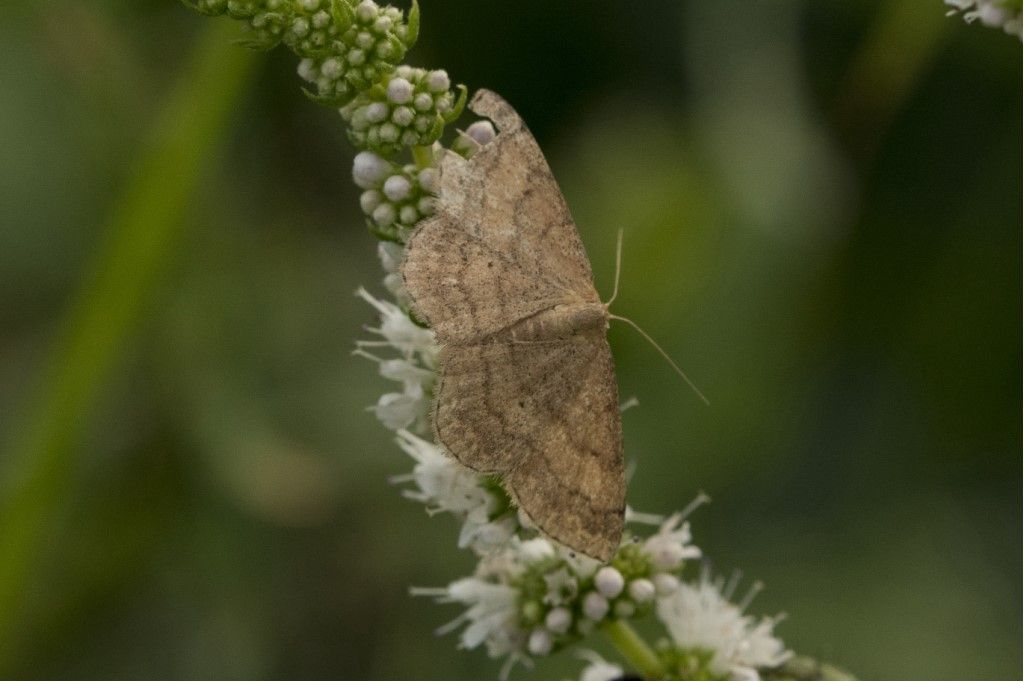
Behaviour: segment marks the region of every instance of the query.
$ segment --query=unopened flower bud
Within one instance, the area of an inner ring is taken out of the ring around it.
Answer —
[[[410,101],[413,96],[414,88],[408,80],[398,77],[390,80],[387,86],[387,96],[390,101],[397,104],[404,104]]]
[[[401,223],[408,225],[416,223],[420,217],[415,207],[406,204],[399,212],[399,219]]]
[[[584,598],[582,606],[583,614],[588,618],[594,621],[600,621],[607,613],[609,609],[609,604],[607,600],[598,593],[591,591]]]
[[[384,159],[373,152],[363,151],[356,155],[353,164],[353,181],[360,187],[364,189],[372,189],[384,179],[390,170],[390,164]]]
[[[364,191],[360,196],[360,205],[364,213],[368,215],[372,213],[382,202],[382,197],[380,192],[374,189]]]
[[[467,135],[481,145],[485,145],[492,141],[497,134],[491,122],[486,120],[481,120],[475,122],[468,127],[465,132]]]
[[[650,601],[654,598],[656,591],[655,585],[649,580],[645,578],[641,578],[631,581],[628,587],[628,593],[630,597],[638,603],[645,603]]]
[[[559,634],[563,634],[567,632],[571,626],[572,622],[572,616],[570,611],[563,607],[558,607],[551,610],[545,619],[545,626],[552,632]]]
[[[412,186],[409,180],[404,175],[393,175],[384,182],[383,189],[384,194],[392,201],[401,201],[407,198],[411,192]]]
[[[550,633],[546,630],[542,628],[537,628],[530,634],[527,647],[529,652],[536,656],[545,656],[549,654],[553,647],[553,641]]]
[[[431,92],[440,93],[446,92],[450,86],[450,80],[448,74],[443,70],[436,70],[428,73],[426,80],[427,87]]]
[[[621,593],[624,587],[624,579],[622,575],[618,570],[611,566],[605,566],[596,573],[594,580],[595,587],[603,596],[609,599],[613,599]]]
[[[394,206],[389,203],[382,203],[373,211],[372,216],[377,225],[381,227],[385,227],[394,223],[396,215]]]

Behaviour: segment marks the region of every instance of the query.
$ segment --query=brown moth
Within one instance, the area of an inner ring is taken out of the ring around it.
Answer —
[[[439,380],[433,417],[437,442],[464,465],[476,471],[499,474],[512,498],[544,534],[579,552],[608,562],[620,543],[624,525],[625,485],[619,400],[611,352],[606,337],[610,314],[595,290],[591,268],[568,207],[541,150],[515,110],[495,93],[480,89],[469,109],[492,120],[499,130],[498,136],[468,160],[448,151],[441,162],[435,215],[421,223],[409,240],[402,271],[415,314],[430,324],[441,348]]]

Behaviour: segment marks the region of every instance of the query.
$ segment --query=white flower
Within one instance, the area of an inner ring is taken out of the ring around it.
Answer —
[[[407,497],[429,504],[435,510],[469,515],[476,514],[486,517],[495,504],[494,496],[481,485],[478,475],[443,453],[440,447],[405,430],[398,430],[397,441],[400,447],[416,461],[411,477],[420,491],[404,491]]]
[[[545,603],[551,605],[557,605],[569,603],[575,599],[578,593],[578,580],[567,567],[563,567],[544,576],[544,580],[547,586],[547,592],[544,598]]]
[[[384,426],[390,430],[395,431],[408,428],[415,425],[418,430],[422,430],[430,405],[430,398],[424,391],[422,385],[409,383],[402,393],[388,393],[381,396],[376,405],[371,408]]]
[[[683,513],[676,513],[663,522],[657,533],[646,540],[643,545],[644,551],[650,555],[652,562],[656,568],[667,571],[679,568],[684,560],[698,558],[702,555],[698,547],[689,544],[692,539],[688,522],[683,521]]]
[[[671,595],[680,587],[680,581],[676,576],[670,573],[661,573],[653,576],[653,581],[657,595],[662,597]]]
[[[386,274],[383,281],[385,288],[394,296],[396,300],[407,305],[409,298],[399,268],[400,263],[404,257],[404,247],[393,242],[381,241],[378,245],[378,254],[383,268]]]
[[[947,14],[961,14],[966,22],[970,23],[977,20],[985,26],[995,28],[1001,28],[1007,33],[1022,39],[1022,13],[1019,7],[1013,8],[1007,0],[945,0],[945,4],[953,8]]]
[[[518,543],[518,552],[521,558],[524,563],[532,563],[553,556],[556,552],[554,545],[548,540],[542,537],[538,537],[533,539]]]
[[[577,653],[578,657],[590,663],[581,671],[580,679],[586,682],[594,682],[615,680],[624,678],[624,671],[622,667],[608,662],[595,652],[587,650],[582,650]]]
[[[471,649],[485,643],[491,657],[505,656],[520,649],[523,644],[524,634],[518,626],[517,605],[518,594],[515,589],[506,585],[492,583],[476,577],[471,577],[454,582],[440,594],[425,590],[414,591],[414,594],[435,594],[440,602],[457,602],[469,607],[460,617],[439,629],[439,635],[455,629],[464,623],[469,623],[459,637],[462,648]]]
[[[492,521],[485,518],[481,520],[481,513],[469,513],[464,521],[458,537],[458,546],[462,548],[471,547],[480,554],[489,553],[506,546],[518,528],[518,523],[514,515],[504,515]],[[479,509],[489,509],[489,507]]]
[[[383,337],[389,345],[406,354],[419,353],[429,357],[436,357],[437,349],[432,331],[415,324],[406,313],[393,303],[375,298],[361,287],[356,294],[377,309],[381,316],[381,324],[379,328],[369,330]],[[364,348],[373,344],[364,342],[359,345]]]
[[[467,623],[460,637],[461,645],[469,649],[485,643],[491,657],[511,656],[510,662],[524,660],[527,653],[540,656],[549,654],[555,645],[555,637],[571,626],[571,610],[554,608],[545,618],[545,626],[526,631],[520,625],[520,589],[514,585],[535,562],[550,560],[557,555],[555,547],[546,539],[540,538],[524,541],[513,535],[504,547],[481,556],[474,576],[457,581],[442,589],[414,589],[412,594],[435,597],[441,602],[457,602],[469,607],[461,616],[439,630],[447,633]],[[403,432],[403,447],[424,464],[436,459],[440,454],[434,445]]]
[[[393,242],[381,241],[378,245],[378,256],[381,262],[382,267],[386,273],[390,274],[398,272],[401,263],[404,257],[404,247]]]
[[[732,679],[758,679],[758,668],[779,666],[792,655],[771,632],[779,619],[765,618],[759,621],[744,614],[741,607],[731,603],[722,593],[721,585],[713,582],[704,573],[696,585],[682,584],[671,596],[658,600],[657,613],[668,630],[675,645],[681,649],[698,649],[714,652],[709,664],[711,674]]]

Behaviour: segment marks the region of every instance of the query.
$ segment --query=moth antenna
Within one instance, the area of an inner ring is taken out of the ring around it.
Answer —
[[[623,230],[621,227],[618,232],[617,239],[616,253],[615,274],[612,297],[603,305],[607,308],[610,306],[617,296],[619,288],[620,275],[621,271],[621,262],[623,239]]]
[[[661,346],[637,324],[630,319],[612,314],[609,314],[609,319],[619,320],[628,324],[644,337],[664,358],[676,372],[691,388],[706,405],[710,406],[710,402],[698,388],[678,366]]]

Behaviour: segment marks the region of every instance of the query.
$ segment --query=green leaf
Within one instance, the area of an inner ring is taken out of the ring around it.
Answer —
[[[393,225],[388,227],[380,227],[371,220],[367,219],[367,225],[369,232],[380,240],[395,243],[404,246],[405,243]]]
[[[411,49],[417,41],[420,29],[420,10],[417,0],[413,0],[407,19],[407,32],[404,44],[407,49]]]
[[[345,0],[331,0],[331,14],[335,24],[341,34],[350,27],[354,20],[354,11],[350,4]]]
[[[408,48],[407,44],[402,42],[398,37],[392,34],[388,34],[387,39],[393,51],[391,56],[386,60],[390,63],[394,64],[400,62],[404,57]]]
[[[234,44],[249,49],[262,52],[268,52],[277,46],[281,41],[280,37],[271,37],[266,39],[248,38],[240,38],[233,41]]]
[[[308,88],[302,87],[302,91],[307,98],[316,103],[325,106],[335,108],[341,107],[350,102],[355,93],[351,93],[346,95],[325,95],[314,92]]]
[[[431,143],[439,139],[443,132],[445,124],[445,120],[438,115],[429,131],[425,134],[423,138]]]
[[[459,91],[459,95],[451,110],[443,116],[444,121],[446,124],[451,123],[460,117],[466,105],[468,94],[468,90],[464,84],[460,84],[456,87]]]

